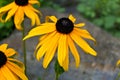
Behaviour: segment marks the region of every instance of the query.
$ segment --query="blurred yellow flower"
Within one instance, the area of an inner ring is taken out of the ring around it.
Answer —
[[[22,23],[24,19],[24,14],[29,18],[31,19],[32,23],[31,22],[32,26],[35,25],[35,22],[38,26],[40,23],[39,16],[35,13],[41,13],[39,11],[32,7],[32,4],[40,3],[36,0],[15,0],[15,1],[5,6],[0,8],[0,14],[1,16],[4,12],[4,14],[7,13],[7,15],[5,19],[5,21],[8,21],[13,15],[14,17],[14,23],[15,25],[18,30],[22,30],[21,22]],[[1,17],[0,20],[2,19]]]
[[[120,60],[118,60],[116,64],[116,66],[120,66]]]
[[[76,67],[78,67],[80,63],[79,53],[78,52],[75,46],[74,42],[83,49],[86,53],[90,53],[91,55],[95,56],[97,55],[96,51],[92,49],[89,45],[83,38],[89,39],[95,41],[95,40],[90,34],[87,30],[83,29],[80,29],[86,24],[82,23],[74,24],[76,20],[72,15],[68,15],[70,16],[67,18],[65,17],[58,19],[54,16],[52,16],[48,17],[48,20],[50,19],[51,21],[46,21],[48,22],[44,23],[37,27],[33,28],[23,40],[27,39],[34,36],[42,35],[42,37],[40,37],[40,40],[36,48],[36,56],[37,60],[40,60],[44,55],[43,66],[45,68],[47,68],[48,64],[50,63],[54,56],[56,52],[56,48],[58,53],[57,56],[57,58],[59,63],[64,69],[66,71],[68,70],[69,60],[69,47],[71,51],[73,56],[74,56],[76,64]]]
[[[25,76],[24,71],[24,65],[19,61],[15,59],[13,59],[13,55],[17,54],[16,53],[16,51],[14,49],[10,48],[7,49],[8,44],[4,44],[0,45],[0,80],[17,80],[22,79],[23,80],[27,80],[29,79]]]

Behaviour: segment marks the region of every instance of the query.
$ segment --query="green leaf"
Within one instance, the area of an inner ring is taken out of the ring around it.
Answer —
[[[120,32],[118,31],[114,34],[115,36],[120,38]]]
[[[106,16],[104,19],[104,25],[106,29],[110,29],[110,28],[114,27],[115,21],[116,21],[116,17],[114,16],[109,15],[111,16]]]
[[[85,13],[86,9],[86,5],[82,4],[80,4],[77,6],[77,10],[81,13]]]
[[[101,26],[104,24],[103,18],[98,18],[96,19],[95,20],[94,18],[93,23],[100,27]]]
[[[117,17],[116,22],[120,23],[120,17]]]
[[[60,75],[65,72],[63,68],[59,65],[58,60],[56,60],[54,67],[56,74]]]

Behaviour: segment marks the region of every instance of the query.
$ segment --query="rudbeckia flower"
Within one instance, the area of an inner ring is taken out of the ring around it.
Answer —
[[[35,28],[33,28],[23,40],[27,39],[31,37],[41,35],[40,40],[36,48],[36,56],[37,60],[40,60],[44,55],[43,66],[45,68],[47,68],[48,64],[50,63],[54,56],[57,49],[57,58],[59,63],[64,69],[66,71],[68,70],[69,60],[69,48],[71,51],[73,56],[74,56],[76,64],[76,67],[78,67],[80,62],[80,59],[79,54],[74,43],[74,42],[79,46],[87,53],[91,54],[91,55],[95,56],[97,55],[96,51],[92,49],[89,45],[83,38],[89,39],[95,41],[95,40],[90,34],[87,30],[81,28],[86,24],[82,23],[75,24],[76,18],[71,15],[68,16],[70,17],[65,17],[58,19],[54,16],[50,16],[49,19],[52,21],[48,21]]]
[[[32,26],[35,25],[35,22],[37,26],[38,24],[39,26],[40,22],[38,15],[35,13],[41,13],[39,11],[32,7],[32,4],[40,3],[36,0],[15,0],[15,1],[5,6],[0,8],[0,14],[1,14],[5,13],[3,14],[7,13],[7,15],[5,19],[5,21],[8,21],[13,15],[14,17],[14,23],[16,27],[18,30],[22,30],[21,22],[22,23],[24,19],[24,14],[29,18],[31,19],[32,23],[31,22]]]
[[[15,50],[11,48],[7,48],[8,44],[3,44],[1,45],[0,46],[0,80],[17,80],[22,79],[23,80],[27,80],[29,79],[25,76],[24,72],[24,68],[23,64],[19,61],[13,58],[13,57],[16,53],[16,51]]]

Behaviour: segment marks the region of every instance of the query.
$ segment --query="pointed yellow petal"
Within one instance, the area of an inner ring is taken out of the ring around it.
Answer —
[[[5,66],[1,68],[1,71],[6,79],[7,80],[16,80],[16,78],[13,74],[8,68],[8,67]]]
[[[12,66],[21,72],[24,73],[24,70],[19,66],[18,65],[18,64],[8,61],[9,62],[5,65],[11,65]]]
[[[15,55],[17,53],[14,49],[10,48],[8,48],[5,52],[8,58],[9,57]]]
[[[74,34],[74,33],[73,31],[70,35],[73,40],[86,52],[92,54],[90,55],[96,56],[97,55],[96,51],[91,48],[87,42],[80,37]]]
[[[53,38],[56,34],[56,31],[55,31],[51,33],[43,40],[40,40],[40,45],[46,43],[46,41],[50,40],[51,38],[52,40],[52,36]]]
[[[0,22],[4,23],[5,21],[4,19],[3,21],[3,16],[5,13],[6,12],[2,12],[1,14],[0,12]]]
[[[32,4],[40,4],[39,1],[35,0],[29,0],[29,3]]]
[[[22,62],[15,59],[9,58],[8,57],[9,62],[13,62],[16,63],[20,68],[21,66],[22,72],[24,72],[25,68],[23,63]]]
[[[41,46],[38,50],[39,51],[35,51],[37,52],[36,55],[37,60],[40,60],[44,55],[48,48],[48,43],[49,45],[50,41],[47,41],[46,43]]]
[[[38,15],[35,14],[35,18],[36,24],[37,26],[41,24],[40,20],[38,16]]]
[[[47,67],[53,58],[58,44],[59,34],[58,32],[54,37],[50,39],[50,44],[49,42],[48,48],[43,61],[43,67],[46,68],[47,68]]]
[[[6,12],[12,8],[16,6],[17,5],[13,2],[5,6],[0,8],[0,13],[5,12]]]
[[[7,48],[8,44],[4,44],[0,45],[0,51],[6,52],[5,51]]]
[[[31,19],[31,24],[32,26],[35,25],[35,13],[27,6],[26,6],[23,8],[26,16]]]
[[[18,8],[18,6],[13,7],[10,11],[9,11],[5,20],[5,21],[9,21],[7,20],[9,19],[14,15]]]
[[[27,6],[33,11],[37,13],[41,12],[40,11],[34,8],[32,5],[28,4]]]
[[[85,23],[81,23],[77,24],[74,24],[75,27],[84,27],[85,25]]]
[[[18,30],[22,30],[21,22],[22,23],[24,19],[24,16],[23,7],[20,6],[16,12],[14,17],[14,21],[15,25]]]
[[[66,42],[67,43],[66,39],[67,35],[63,34],[60,34],[60,37],[58,45],[58,53],[57,58],[58,56],[58,61],[61,67],[63,64],[64,59],[65,60],[67,49],[66,45],[67,46]]]
[[[49,19],[56,23],[57,22],[57,18],[54,16],[50,16]]]
[[[71,15],[69,15],[69,18],[74,24],[76,20],[76,18]]]
[[[69,56],[68,52],[69,54],[68,49],[68,45],[66,46],[67,48],[66,47],[67,50],[65,60],[63,62],[63,69],[66,71],[68,71],[69,65]]]
[[[33,11],[33,14],[35,16],[36,25],[40,25],[40,19],[39,19],[39,16],[36,13],[40,13],[40,15],[42,15],[41,12],[34,8],[31,5],[28,5],[29,8],[31,11]],[[37,12],[35,13],[35,12]]]
[[[36,50],[43,44],[45,43],[53,37],[56,33],[56,31],[54,31],[54,32],[46,34],[42,36],[41,35],[39,41],[41,41],[37,44],[36,49]]]
[[[80,59],[79,54],[75,46],[73,41],[70,37],[69,35],[68,38],[68,44],[73,56],[74,56],[75,61],[76,63],[76,67],[79,67],[80,61]]]
[[[25,38],[23,40],[27,39],[34,36],[42,35],[43,34],[52,32],[56,30],[55,26],[53,24],[53,26],[47,23],[44,23],[47,25],[43,25],[42,27],[42,25],[34,28],[29,32],[27,36],[25,36]]]
[[[74,28],[75,31],[74,32],[75,34],[84,38],[92,40],[95,42],[96,42],[96,41],[90,34],[87,30],[83,29]]]
[[[37,11],[38,13],[38,11],[34,9],[29,5],[22,8],[24,8],[24,11],[27,17],[31,19],[32,22],[31,25],[34,26],[36,22],[37,25],[40,25],[40,20],[38,16],[34,11]]]
[[[6,64],[6,65],[12,72],[18,76],[23,80],[28,80],[28,79],[22,71],[21,73],[21,71],[15,64],[14,67],[12,63],[12,65],[10,64]]]

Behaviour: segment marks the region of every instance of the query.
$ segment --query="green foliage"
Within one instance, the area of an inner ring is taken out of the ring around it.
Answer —
[[[58,60],[56,60],[54,67],[54,68],[56,75],[56,80],[58,80],[59,76],[63,73],[65,72],[63,68],[63,66],[62,68],[58,62]]]
[[[115,36],[119,36],[120,38],[120,0],[93,0],[95,1],[91,0],[79,0],[79,5],[78,3],[77,9],[83,16],[95,24],[106,30],[111,33],[115,35]]]
[[[10,34],[13,30],[14,29],[14,25],[13,20],[11,20],[5,23],[0,22],[0,40],[4,39],[5,38],[10,35]],[[0,5],[0,7],[4,6],[9,3],[13,1],[14,0],[1,0]]]
[[[54,4],[54,0],[38,0],[40,3],[41,7],[49,7],[54,9],[59,12],[61,12],[65,11],[65,8],[63,8],[59,5],[55,3]]]
[[[14,25],[12,21],[8,21],[10,22],[2,23],[0,21],[0,40],[4,39],[5,38],[10,35],[11,31],[12,32],[14,28],[13,24]]]

